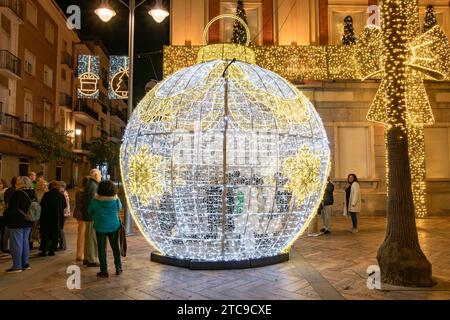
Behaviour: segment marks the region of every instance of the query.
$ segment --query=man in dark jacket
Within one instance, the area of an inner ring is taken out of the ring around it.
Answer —
[[[67,206],[65,197],[60,191],[61,186],[58,182],[54,181],[50,183],[50,190],[46,193],[44,195],[41,201],[41,216],[40,220],[41,244],[41,252],[38,256],[47,256],[47,249],[49,256],[54,256],[57,248],[60,231],[63,227],[64,223],[64,210]]]
[[[325,191],[322,203],[322,209],[321,216],[323,224],[323,229],[320,230],[325,234],[329,234],[330,232],[330,223],[332,212],[332,208],[334,201],[333,193],[334,191],[334,186],[332,182],[331,181],[330,177],[328,177],[328,182]]]
[[[10,240],[10,248],[13,261],[13,267],[7,270],[8,273],[15,273],[30,269],[29,260],[29,245],[23,245],[26,243],[28,244],[29,237],[31,230],[32,222],[25,219],[25,215],[32,202],[36,197],[34,190],[32,190],[32,181],[27,177],[22,176],[17,179],[16,187],[17,189],[8,200],[7,205],[7,209],[4,215],[6,226],[8,227]]]
[[[97,169],[92,169],[90,173],[90,179],[88,182],[84,191],[84,199],[83,210],[84,220],[86,225],[85,238],[84,259],[83,264],[89,267],[98,267],[99,263],[96,234],[93,226],[92,216],[88,212],[88,208],[90,203],[92,199],[94,199],[97,192],[99,182],[101,181],[101,172]]]
[[[11,181],[11,187],[10,187],[5,191],[4,195],[5,207],[7,207],[10,200],[11,200],[12,196],[15,192],[16,191],[16,187],[17,177],[13,177]]]

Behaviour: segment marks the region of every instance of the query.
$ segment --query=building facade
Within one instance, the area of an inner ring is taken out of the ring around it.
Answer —
[[[315,106],[322,118],[329,137],[332,154],[332,167],[331,176],[336,186],[336,198],[334,210],[339,213],[343,207],[344,194],[343,189],[346,185],[346,178],[349,173],[355,173],[360,179],[362,190],[362,213],[384,215],[386,211],[386,154],[383,125],[369,122],[366,117],[379,85],[379,80],[364,81],[339,79],[321,80],[312,80],[303,77],[298,79],[291,79],[309,98]],[[256,46],[289,47],[292,52],[298,52],[291,47],[312,46],[335,46],[341,44],[344,28],[344,17],[352,15],[356,37],[361,33],[370,17],[377,19],[372,13],[378,0],[245,0],[244,4],[251,33],[252,44]],[[425,128],[427,204],[429,214],[450,214],[450,82],[426,81],[426,86],[436,121],[435,125]],[[171,46],[195,47],[203,44],[202,33],[208,21],[220,14],[236,12],[236,1],[224,0],[171,0]],[[447,0],[425,1],[420,0],[420,22],[422,26],[427,5],[433,5],[438,22],[446,34],[450,36],[450,4]],[[208,32],[208,43],[230,42],[234,21],[225,19],[212,25]],[[306,61],[297,61],[293,55],[292,60],[293,67],[297,67]],[[165,66],[169,65],[167,51],[165,50]]]
[[[78,184],[91,168],[88,158],[89,141],[103,133],[116,143],[120,142],[125,125],[127,104],[123,101],[111,101],[107,99],[109,55],[101,42],[81,39],[77,32],[68,28],[65,15],[53,0],[5,0],[0,3],[0,177],[10,180],[13,176],[26,175],[28,171],[42,172],[48,180],[63,180],[72,184]],[[42,165],[40,155],[33,146],[33,125],[50,128],[62,133],[68,133],[68,143],[74,154],[74,158]],[[79,54],[99,55],[102,63],[101,92],[100,98],[95,100],[81,100],[77,98],[77,58]],[[119,175],[117,170],[111,176],[118,179]]]

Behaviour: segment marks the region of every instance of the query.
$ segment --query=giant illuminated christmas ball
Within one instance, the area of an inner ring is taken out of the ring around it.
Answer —
[[[185,260],[216,261],[239,261],[277,256],[285,251],[305,229],[318,208],[329,170],[330,153],[326,134],[322,122],[313,106],[301,92],[280,76],[254,64],[254,53],[247,47],[228,44],[206,46],[199,52],[199,63],[170,75],[146,95],[132,115],[126,130],[121,151],[121,165],[126,193],[133,215],[143,234],[164,256]]]

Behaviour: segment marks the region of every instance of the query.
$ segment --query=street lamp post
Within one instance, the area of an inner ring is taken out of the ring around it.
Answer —
[[[133,112],[134,86],[134,57],[135,35],[135,10],[148,0],[142,0],[136,6],[136,0],[129,0],[128,4],[122,0],[116,0],[129,9],[129,33],[128,37],[129,41],[128,45],[129,61],[128,97],[128,118],[129,120]],[[108,0],[102,0],[102,4],[95,12],[103,22],[107,23],[117,14],[110,5]],[[161,0],[156,0],[157,4],[153,9],[149,11],[149,15],[151,15],[157,23],[161,23],[170,14],[162,7]],[[133,233],[133,222],[128,205],[125,216],[125,223],[126,233],[130,235]]]

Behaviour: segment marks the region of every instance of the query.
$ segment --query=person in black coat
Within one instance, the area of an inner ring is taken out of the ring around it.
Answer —
[[[64,210],[66,207],[66,200],[64,196],[60,191],[60,185],[57,181],[53,181],[50,185],[49,191],[45,193],[41,201],[41,216],[40,220],[41,244],[39,257],[47,256],[47,250],[49,256],[54,256],[57,248],[60,231],[63,227],[64,223]]]
[[[8,273],[15,273],[30,269],[29,260],[29,237],[31,230],[32,222],[25,219],[25,215],[33,200],[37,199],[34,190],[32,190],[32,182],[28,177],[17,177],[16,190],[8,200],[7,209],[4,215],[6,226],[8,227],[10,240],[10,248],[13,261],[13,267],[7,270]]]

